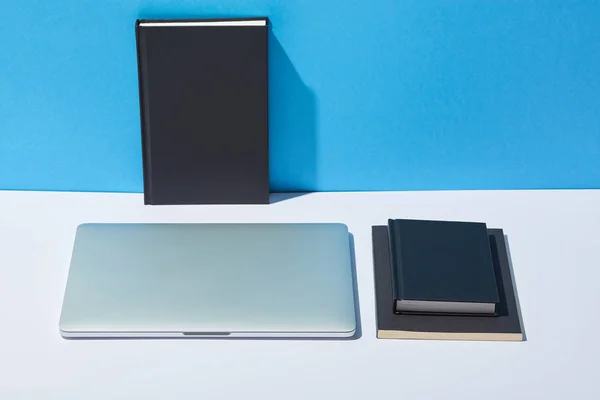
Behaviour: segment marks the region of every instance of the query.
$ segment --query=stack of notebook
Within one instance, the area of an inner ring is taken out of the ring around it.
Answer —
[[[488,229],[484,223],[452,222],[412,220],[389,220],[388,226],[373,226],[378,338],[485,340],[523,340],[507,257],[505,241],[502,230]]]

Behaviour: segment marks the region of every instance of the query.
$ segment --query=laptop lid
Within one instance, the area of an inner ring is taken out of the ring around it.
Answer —
[[[341,224],[84,224],[78,226],[60,321],[60,330],[64,337],[189,336],[257,336],[261,337],[294,336],[353,336],[356,326],[349,234],[346,226]]]

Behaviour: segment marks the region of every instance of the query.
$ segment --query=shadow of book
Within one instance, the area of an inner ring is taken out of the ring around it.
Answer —
[[[523,335],[523,341],[527,341],[527,336],[525,326],[523,320],[521,307],[518,292],[517,284],[515,278],[513,266],[512,257],[510,249],[510,246],[507,235],[504,235],[505,242],[508,261],[510,272],[510,277],[512,281],[517,309],[520,323]]]
[[[278,39],[274,34],[272,25],[269,31],[269,147],[270,181],[271,192],[305,192],[314,190],[317,186],[317,110],[316,98],[312,90],[306,86]]]

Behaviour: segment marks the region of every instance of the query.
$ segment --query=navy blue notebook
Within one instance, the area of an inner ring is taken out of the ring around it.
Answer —
[[[395,311],[399,313],[427,313],[480,315],[494,315],[499,300],[497,286],[486,224],[481,223],[395,219],[388,222],[395,306]]]

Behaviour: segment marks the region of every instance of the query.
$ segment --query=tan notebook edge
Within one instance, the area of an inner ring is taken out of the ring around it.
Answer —
[[[518,333],[469,333],[447,332],[420,332],[404,331],[382,330],[377,330],[377,337],[380,339],[405,339],[428,340],[457,340],[480,341],[523,341],[523,335]]]

